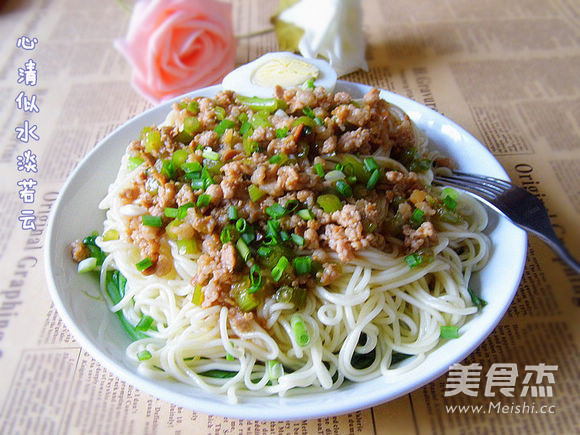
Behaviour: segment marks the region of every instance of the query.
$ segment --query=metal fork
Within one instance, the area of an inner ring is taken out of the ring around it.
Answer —
[[[516,225],[537,236],[552,248],[576,273],[580,273],[580,264],[575,260],[555,234],[546,209],[541,200],[524,189],[509,182],[495,178],[454,171],[449,175],[436,175],[432,181],[436,184],[452,186],[469,192],[509,219]]]

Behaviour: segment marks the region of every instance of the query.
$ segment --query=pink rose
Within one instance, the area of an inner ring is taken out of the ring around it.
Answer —
[[[139,0],[134,7],[126,38],[116,42],[116,46],[131,63],[133,67],[132,85],[148,99],[154,103],[177,96],[192,90],[218,83],[234,66],[236,43],[232,27],[231,5],[213,0]]]

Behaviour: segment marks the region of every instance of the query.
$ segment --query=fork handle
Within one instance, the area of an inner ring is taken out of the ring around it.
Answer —
[[[547,244],[559,255],[562,260],[566,263],[578,274],[580,274],[580,264],[569,252],[563,244],[557,237],[553,231],[550,231],[551,234],[543,234],[533,230],[527,229]]]

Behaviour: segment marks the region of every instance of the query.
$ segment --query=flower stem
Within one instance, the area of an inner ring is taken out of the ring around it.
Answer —
[[[270,33],[274,31],[274,27],[269,27],[271,28],[267,28],[260,30],[248,33],[235,35],[236,40],[237,39],[242,39],[251,38],[256,36],[260,36],[264,34]]]
[[[119,5],[125,12],[130,13],[131,13],[132,9],[125,1],[126,0],[116,0]]]

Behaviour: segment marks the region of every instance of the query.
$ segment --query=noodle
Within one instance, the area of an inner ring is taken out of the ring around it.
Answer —
[[[197,260],[200,254],[180,253],[175,240],[167,240],[173,269],[167,276],[144,275],[134,266],[142,257],[138,248],[124,236],[112,241],[97,237],[98,246],[108,255],[100,268],[101,290],[112,311],[120,311],[130,324],[136,325],[145,315],[154,319],[156,330],[147,331],[148,337],[132,342],[127,349],[127,357],[137,364],[141,375],[154,378],[172,378],[213,393],[224,394],[233,402],[246,395],[283,395],[337,389],[344,381],[363,382],[382,376],[390,380],[421,364],[427,353],[439,344],[441,325],[462,326],[477,309],[472,303],[468,287],[470,275],[484,266],[489,256],[489,240],[482,232],[488,222],[484,208],[471,198],[460,194],[457,203],[463,220],[457,224],[443,223],[438,227],[437,243],[430,247],[433,253],[433,260],[414,269],[406,263],[400,239],[388,240],[390,249],[383,251],[371,246],[359,250],[353,260],[342,266],[342,274],[328,285],[317,285],[307,295],[299,314],[308,332],[310,342],[305,346],[298,342],[292,323],[296,310],[294,304],[268,298],[256,308],[256,317],[261,323],[254,321],[248,331],[230,320],[228,307],[217,305],[203,307],[193,302],[194,287],[192,280],[198,272]],[[100,208],[107,210],[104,231],[113,230],[122,235],[127,233],[126,217],[143,214],[143,208],[136,204],[124,204],[120,195],[140,172],[140,168],[129,170],[127,153],[123,158],[117,178],[100,204]],[[127,280],[123,299],[113,305],[105,290],[108,272],[117,269]],[[404,165],[387,155],[376,152],[373,156],[381,167],[408,173]],[[427,151],[427,137],[414,126],[417,149]],[[270,376],[268,364],[274,361],[281,365],[282,374],[276,377]],[[391,367],[393,360],[413,356],[406,364]],[[432,180],[434,170],[428,170],[420,176],[425,183]],[[338,253],[330,250],[326,253],[332,261],[341,262]],[[139,354],[148,351],[151,358],[140,361]],[[397,108],[395,117],[404,120],[404,113]],[[433,196],[442,190],[432,187]]]

